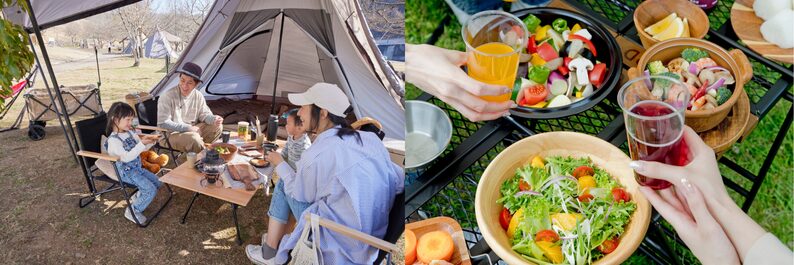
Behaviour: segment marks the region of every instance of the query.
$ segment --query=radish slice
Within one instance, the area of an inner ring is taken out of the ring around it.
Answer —
[[[567,82],[563,79],[558,79],[560,80],[555,80],[551,83],[550,90],[551,94],[556,95],[561,95],[565,93],[567,89],[568,86]]]

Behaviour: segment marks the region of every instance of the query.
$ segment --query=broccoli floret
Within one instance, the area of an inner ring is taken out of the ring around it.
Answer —
[[[721,105],[724,103],[731,97],[732,93],[730,90],[725,87],[721,87],[717,89],[717,94],[716,99],[719,105]]]
[[[664,72],[668,72],[667,68],[664,65],[661,61],[653,61],[647,65],[647,69],[648,69],[651,75],[655,75],[660,74]]]
[[[697,48],[687,48],[682,51],[681,56],[682,58],[691,63],[696,61],[699,59],[709,57],[708,53],[705,51],[701,50]]]
[[[656,88],[669,89],[672,85],[672,84],[669,80],[658,78],[660,79],[655,79],[654,84],[654,88]],[[680,80],[680,76],[678,74],[670,72],[664,72],[657,75],[660,76],[665,76]]]

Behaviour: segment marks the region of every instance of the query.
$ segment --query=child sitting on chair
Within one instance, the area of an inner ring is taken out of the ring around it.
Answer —
[[[146,218],[142,213],[152,201],[162,183],[155,174],[142,168],[140,154],[144,151],[149,149],[157,140],[145,137],[142,139],[136,135],[131,127],[133,118],[136,118],[133,108],[128,104],[121,102],[115,102],[111,106],[108,112],[108,122],[106,130],[109,134],[105,146],[109,155],[119,157],[119,159],[115,164],[119,176],[119,180],[137,187],[139,191],[130,199],[132,207],[128,207],[124,214],[127,219],[138,224],[146,223]]]
[[[286,123],[285,127],[288,134],[287,141],[282,151],[282,156],[287,163],[295,170],[295,165],[300,159],[302,153],[311,146],[311,142],[301,121],[297,114],[298,109],[293,109],[285,112],[286,119]]]

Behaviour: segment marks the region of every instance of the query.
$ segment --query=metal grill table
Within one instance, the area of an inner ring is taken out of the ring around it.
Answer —
[[[474,198],[479,178],[492,159],[509,145],[529,135],[504,119],[478,123],[470,122],[448,105],[426,93],[417,99],[427,101],[440,107],[449,115],[453,125],[452,141],[444,153],[422,172],[417,179],[406,185],[405,217],[407,222],[442,215],[452,217],[460,222],[472,255],[488,253],[494,261],[499,259],[489,248],[480,234],[474,214]],[[738,181],[723,177],[726,186],[740,196],[742,209],[747,211],[755,198],[787,133],[791,127],[793,114],[791,86],[794,82],[791,65],[782,65],[767,59],[738,42],[729,20],[732,1],[720,1],[717,7],[707,12],[711,28],[706,39],[726,49],[740,49],[746,54],[753,66],[754,76],[744,87],[751,101],[751,113],[762,120],[781,99],[789,102],[789,110],[778,130],[758,171],[753,172],[724,155],[719,161],[723,169],[723,176],[729,171],[745,179]],[[594,135],[619,147],[628,153],[622,113],[615,100],[618,89],[614,89],[612,94],[589,110],[564,118],[549,120],[539,120],[515,119],[530,129],[530,134],[552,131],[573,131]],[[565,0],[564,3],[602,23],[620,37],[639,43],[633,23],[633,9],[642,1],[636,0],[621,1],[617,0]],[[670,247],[669,243],[675,241],[684,246],[672,230],[655,211],[648,232],[639,251],[658,264],[678,264],[681,260],[680,255]],[[447,24],[455,23],[450,11],[427,40],[427,44],[434,44],[444,32]]]

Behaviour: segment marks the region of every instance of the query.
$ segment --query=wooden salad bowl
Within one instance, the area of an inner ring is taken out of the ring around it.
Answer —
[[[475,200],[475,209],[478,226],[485,240],[498,256],[502,258],[507,264],[535,264],[522,258],[517,252],[513,251],[505,231],[501,226],[498,218],[503,206],[495,201],[501,197],[500,188],[505,180],[514,176],[516,168],[523,166],[532,156],[560,156],[589,157],[596,166],[606,171],[620,182],[631,195],[632,200],[636,205],[636,209],[620,239],[620,243],[615,251],[594,262],[594,264],[619,264],[631,256],[639,246],[645,236],[651,218],[651,206],[647,200],[639,191],[639,184],[635,181],[634,172],[628,165],[631,160],[625,153],[611,144],[594,136],[572,132],[549,132],[532,136],[521,140],[511,145],[499,154],[487,167],[478,184]]]

